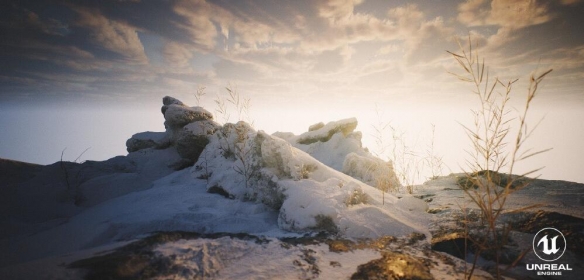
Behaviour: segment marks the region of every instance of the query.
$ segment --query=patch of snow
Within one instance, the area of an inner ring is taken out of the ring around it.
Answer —
[[[337,121],[327,123],[326,125],[322,126],[319,125],[310,127],[308,132],[304,133],[296,138],[295,141],[301,144],[308,144],[313,143],[318,141],[325,142],[333,135],[339,132],[345,135],[347,135],[353,131],[357,125],[357,121],[356,118],[350,118]]]
[[[67,222],[32,236],[15,236],[1,241],[0,266],[41,258],[53,255],[58,255],[106,244],[120,240],[128,240],[150,232],[176,230],[194,231],[203,233],[214,232],[248,232],[252,233],[277,232],[277,214],[261,204],[229,200],[218,195],[207,193],[203,182],[199,180],[193,181],[188,169],[171,174],[155,182],[152,188],[115,198],[94,206],[71,218]]]
[[[402,214],[411,210],[394,203],[398,200],[388,193],[379,200],[380,191],[326,165],[280,138],[268,135],[262,132],[256,132],[246,124],[241,122],[233,125],[226,125],[211,141],[193,168],[194,177],[207,177],[207,188],[220,188],[236,199],[261,202],[279,212],[278,223],[281,229],[298,232],[317,230],[339,231],[344,235],[352,237],[378,237],[382,235],[405,235],[414,231],[425,232],[423,220],[427,213],[417,212],[418,222],[406,222],[414,213],[405,218]],[[367,206],[351,205],[352,196],[361,194],[367,200],[353,204],[364,204]],[[243,173],[244,169],[249,171],[248,177]],[[375,221],[372,225],[368,219]]]
[[[184,126],[183,130],[188,132],[189,133],[195,135],[210,135],[214,133],[220,126],[219,124],[211,120],[204,120],[206,121],[201,121],[190,123]]]
[[[387,191],[400,189],[401,185],[394,171],[392,162],[387,161],[387,162],[370,155],[363,156],[353,152],[347,154],[344,160],[343,165],[342,172],[367,184]]]
[[[201,107],[189,107],[182,105],[175,104],[167,105],[164,115],[167,123],[172,127],[182,127],[190,123],[203,120],[209,120],[213,118],[213,115],[208,111]]]
[[[148,131],[146,132],[142,132],[134,134],[131,138],[133,139],[142,140],[151,140],[155,142],[160,142],[166,137],[166,133],[164,132],[154,132]]]
[[[342,279],[355,272],[358,265],[380,257],[380,253],[370,249],[341,253],[331,253],[326,245],[286,246],[278,240],[270,239],[266,243],[260,244],[253,241],[234,239],[227,237],[211,240],[207,239],[181,240],[161,245],[154,249],[156,253],[173,260],[176,268],[173,279],[211,278],[218,279],[309,279],[313,278],[330,279]]]
[[[336,170],[349,175],[371,186],[377,187],[381,187],[387,190],[400,188],[401,184],[397,178],[391,161],[386,162],[375,156],[362,146],[362,133],[353,131],[357,125],[357,120],[353,118],[330,122],[325,125],[321,123],[310,126],[309,131],[297,136],[291,133],[279,132],[275,133],[274,136],[284,139],[294,147],[305,152],[320,162]]]
[[[411,195],[407,194],[401,197],[396,203],[396,205],[407,210],[417,212],[422,212],[422,213],[426,212],[429,208],[428,204],[422,200]]]

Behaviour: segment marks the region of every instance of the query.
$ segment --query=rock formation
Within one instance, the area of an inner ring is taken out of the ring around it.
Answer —
[[[163,104],[161,111],[164,117],[165,132],[144,132],[133,135],[126,143],[127,151],[130,153],[150,148],[159,149],[174,147],[184,161],[177,166],[183,167],[191,165],[196,161],[205,147],[209,142],[208,137],[214,133],[221,126],[213,121],[213,115],[208,111],[200,107],[189,107],[179,100],[172,97],[167,96],[163,98]]]

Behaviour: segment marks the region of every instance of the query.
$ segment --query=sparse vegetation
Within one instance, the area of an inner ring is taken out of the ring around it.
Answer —
[[[339,231],[339,229],[330,216],[319,214],[314,217],[316,224],[314,228],[313,229],[318,231],[325,232],[332,234],[337,234]]]
[[[78,206],[86,200],[80,188],[81,182],[80,176],[83,168],[79,168],[75,174],[70,174],[71,172],[66,161],[63,160],[63,158],[66,148],[62,150],[59,164],[63,174],[63,180],[66,186],[67,192],[67,200],[73,200],[74,205]],[[91,148],[86,148],[72,163],[78,163],[83,154]]]
[[[221,116],[224,124],[228,122],[230,118],[230,114],[228,112],[227,107],[225,103],[225,101],[221,96],[217,95],[215,100],[214,101],[216,105],[217,106],[215,110],[216,114]]]
[[[250,139],[250,133],[253,123],[250,117],[251,99],[247,97],[242,97],[235,86],[230,84],[225,88],[227,92],[227,96],[225,100],[219,96],[214,100],[217,107],[215,111],[221,116],[225,124],[218,134],[220,147],[225,158],[233,158],[239,162],[239,165],[234,167],[235,171],[239,174],[243,176],[245,186],[248,187],[251,179],[257,171],[257,164],[253,162],[252,154],[254,149],[253,145],[254,143],[253,139]],[[230,116],[228,104],[231,104],[237,113],[238,123],[234,124],[229,123]],[[235,139],[230,139],[233,132],[235,132]]]
[[[431,173],[431,180],[441,175],[443,171],[443,163],[442,156],[437,155],[435,149],[435,126],[436,125],[432,124],[432,134],[430,142],[427,144],[426,153],[424,158],[425,162],[429,169]]]
[[[295,180],[308,179],[310,174],[311,173],[315,171],[317,167],[313,165],[307,164],[302,164],[299,166],[297,166],[297,173],[294,178]]]
[[[254,121],[250,118],[251,100],[249,97],[245,97],[241,96],[236,86],[230,84],[225,88],[228,94],[227,98],[227,102],[233,105],[237,113],[238,121],[244,121],[253,127]]]
[[[472,188],[477,189],[481,186],[475,182],[479,180],[487,180],[487,176],[491,176],[490,180],[498,187],[503,188],[510,183],[512,189],[519,188],[524,186],[528,184],[530,179],[526,177],[522,177],[514,175],[505,174],[494,171],[486,170],[481,170],[483,171],[474,172],[458,178],[457,183],[461,188],[466,189]]]
[[[348,206],[352,206],[360,204],[368,204],[369,198],[369,196],[360,189],[354,189],[351,194],[346,198],[345,203]]]
[[[200,107],[201,101],[204,95],[206,95],[205,89],[207,88],[203,86],[198,86],[196,92],[195,91],[196,105]]]
[[[478,258],[483,251],[494,255],[495,267],[495,275],[499,280],[502,276],[499,264],[501,264],[501,251],[508,241],[509,226],[499,227],[497,221],[505,209],[506,203],[513,193],[528,186],[530,181],[525,179],[528,175],[536,173],[539,169],[533,170],[517,176],[512,176],[516,163],[546,151],[542,150],[534,152],[530,149],[524,149],[526,141],[532,134],[537,125],[529,130],[526,121],[528,112],[537,92],[538,86],[551,71],[549,70],[540,75],[531,77],[524,108],[516,118],[509,117],[511,112],[509,102],[511,98],[512,87],[517,80],[504,82],[496,78],[492,79],[484,62],[473,48],[470,37],[468,51],[459,43],[461,54],[449,52],[464,71],[463,74],[453,74],[461,80],[473,84],[474,88],[473,92],[478,98],[480,105],[479,109],[472,111],[474,119],[474,127],[463,126],[472,144],[472,150],[467,151],[471,158],[467,161],[467,170],[465,178],[459,179],[459,183],[466,194],[481,211],[480,221],[484,228],[480,233],[469,236],[475,248],[475,257],[471,268],[467,275],[468,279],[472,277]],[[513,121],[518,121],[518,130],[514,140],[509,140]],[[509,176],[502,173],[502,169],[507,169]],[[515,211],[528,209],[533,206],[529,206]],[[507,148],[511,142],[510,150]]]
[[[377,176],[375,179],[375,187],[380,190],[382,191],[382,204],[385,204],[385,193],[399,188],[399,185],[395,185],[393,178],[386,172],[381,175],[382,176]]]
[[[212,175],[212,166],[209,165],[208,152],[209,152],[206,148],[201,154],[199,158],[199,161],[201,161],[201,164],[196,167],[198,169],[203,171],[203,173],[197,178],[206,180],[207,184],[209,183],[209,179]]]
[[[247,123],[239,122],[234,126],[237,137],[234,144],[234,155],[240,164],[234,167],[234,168],[237,173],[243,176],[245,185],[246,188],[250,186],[250,181],[258,171],[258,167],[252,155],[254,151],[253,147],[254,141],[250,137],[249,133],[251,129]]]
[[[421,152],[421,149],[417,145],[417,141],[411,141],[415,144],[408,144],[407,134],[405,130],[398,129],[389,122],[384,122],[381,115],[377,109],[378,123],[372,126],[374,131],[373,135],[377,148],[376,156],[381,157],[386,157],[392,164],[394,172],[405,189],[392,185],[384,178],[378,178],[376,185],[377,188],[384,191],[406,192],[410,194],[414,193],[415,183],[421,180],[427,169],[431,172],[431,177],[440,176],[443,169],[442,157],[437,155],[434,148],[434,140],[435,126],[432,124],[432,135],[425,151]]]

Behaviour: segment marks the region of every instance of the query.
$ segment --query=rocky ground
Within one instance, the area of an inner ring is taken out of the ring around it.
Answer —
[[[462,260],[471,262],[474,251],[473,240],[465,238],[465,232],[480,229],[478,212],[470,210],[465,216],[461,210],[440,206],[444,210],[429,209],[437,216],[432,226],[431,243],[421,233],[413,233],[405,237],[384,236],[376,239],[349,239],[322,232],[301,237],[269,238],[245,234],[201,234],[190,232],[163,232],[135,242],[106,254],[73,262],[67,266],[71,269],[83,269],[88,271],[85,279],[120,279],[171,278],[177,275],[190,279],[208,278],[229,279],[233,276],[250,277],[249,273],[254,267],[240,268],[238,273],[231,271],[234,266],[253,266],[257,264],[254,258],[270,256],[279,260],[271,263],[275,271],[269,272],[262,270],[262,277],[276,276],[286,279],[330,279],[336,273],[352,279],[464,279],[473,265]],[[581,245],[584,241],[584,219],[555,212],[540,210],[533,212],[523,212],[506,215],[501,219],[512,227],[508,244],[503,252],[502,267],[503,275],[509,279],[540,279],[535,275],[525,270],[525,264],[534,261],[530,240],[536,232],[545,227],[555,227],[564,233],[569,248],[563,260],[573,265],[574,272],[569,277],[582,277],[584,270],[584,252]],[[493,279],[495,273],[492,253],[483,252],[472,279]],[[157,248],[164,246],[171,247],[178,242],[184,244],[195,240],[200,242],[188,244],[188,251],[171,250],[172,253],[162,254]],[[219,240],[224,253],[207,249],[206,245]],[[343,263],[348,254],[355,259],[366,252],[374,256]],[[290,265],[285,276],[278,273],[279,268]],[[463,220],[474,221],[470,228],[465,228]],[[239,250],[248,252],[242,254]]]

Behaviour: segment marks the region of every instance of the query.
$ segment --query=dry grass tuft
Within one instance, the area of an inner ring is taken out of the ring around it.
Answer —
[[[466,133],[472,144],[472,149],[467,151],[468,155],[466,177],[458,180],[466,194],[482,213],[481,221],[484,225],[483,235],[473,237],[473,243],[478,246],[472,268],[467,276],[471,278],[479,256],[481,252],[494,252],[496,264],[496,278],[502,278],[499,266],[501,249],[505,246],[508,239],[509,227],[497,228],[497,222],[504,209],[507,201],[513,193],[528,186],[531,181],[526,178],[542,169],[536,169],[517,176],[513,176],[514,167],[519,162],[547,151],[543,150],[534,151],[524,148],[526,141],[532,134],[537,125],[529,130],[526,120],[530,106],[537,93],[538,86],[552,70],[547,71],[540,75],[531,77],[524,108],[517,117],[510,117],[511,111],[509,103],[513,85],[517,80],[505,82],[489,76],[489,72],[477,51],[473,51],[472,43],[469,36],[468,51],[459,43],[461,54],[449,52],[464,71],[460,74],[452,74],[462,81],[470,83],[474,86],[473,93],[477,96],[480,106],[477,110],[472,110],[474,121],[474,127],[463,126]],[[514,122],[518,122],[518,132],[512,141],[510,133]],[[508,171],[508,175],[502,174],[504,170]]]

